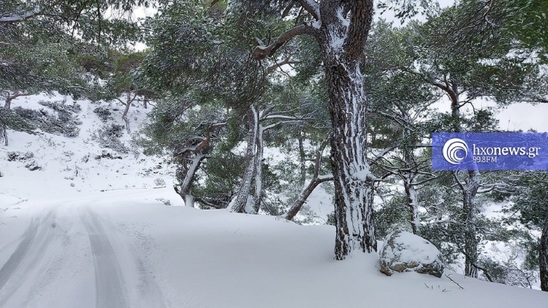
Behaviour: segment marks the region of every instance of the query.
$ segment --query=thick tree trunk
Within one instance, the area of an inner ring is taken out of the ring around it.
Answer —
[[[541,291],[548,291],[548,218],[545,222],[542,232],[540,240],[539,255],[539,267],[540,271]]]
[[[365,44],[372,20],[373,0],[351,2],[348,7],[340,1],[320,1],[320,13],[322,21],[320,45],[323,57],[329,100],[329,106],[332,125],[331,146],[331,163],[335,187],[335,215],[336,225],[335,256],[336,260],[342,260],[353,251],[370,252],[377,249],[374,229],[373,212],[373,176],[366,158],[367,142],[366,133],[367,101],[364,89],[364,79],[360,70]],[[343,12],[350,8],[346,17]]]
[[[240,187],[236,196],[230,207],[230,211],[241,213],[246,212],[246,208],[250,194],[253,180],[256,170],[256,164],[255,160],[256,156],[256,145],[259,129],[259,120],[258,113],[255,106],[251,106],[247,112],[247,116],[249,125],[248,134],[248,141],[246,153],[246,167]]]
[[[376,241],[374,235],[373,210],[371,206],[373,195],[373,187],[370,183],[373,179],[366,157],[367,142],[365,125],[367,105],[365,93],[363,87],[363,77],[359,68],[359,61],[345,61],[339,57],[326,55],[331,61],[325,63],[329,94],[331,119],[332,123],[331,150],[331,162],[335,186],[335,202],[336,236],[335,253],[336,259],[341,260],[355,250],[371,252],[376,249]]]
[[[364,57],[363,53],[373,17],[373,0],[352,1],[330,0],[317,1],[298,1],[307,12],[316,19],[316,23],[305,23],[295,27],[281,35],[270,46],[257,46],[252,54],[255,59],[263,59],[275,53],[278,48],[297,35],[306,34],[313,35],[319,42],[326,76],[329,99],[329,107],[332,125],[331,146],[331,161],[335,186],[335,209],[336,231],[335,254],[336,259],[341,260],[355,250],[371,252],[376,249],[373,220],[373,178],[366,157],[366,116],[367,105],[364,89],[364,79],[360,71],[360,65]]]

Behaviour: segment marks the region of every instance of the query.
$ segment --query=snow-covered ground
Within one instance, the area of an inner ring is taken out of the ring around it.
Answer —
[[[302,226],[273,217],[229,213],[223,210],[207,211],[183,207],[181,199],[172,191],[170,179],[170,168],[163,159],[146,157],[134,149],[123,155],[107,148],[107,153],[122,159],[96,158],[103,154],[94,135],[104,125],[93,111],[98,105],[80,101],[82,109],[78,116],[82,122],[79,137],[69,138],[47,134],[35,136],[9,131],[10,146],[0,148],[0,294],[0,307],[326,307],[545,307],[548,302],[548,293],[484,282],[447,271],[441,278],[409,273],[386,276],[380,273],[377,254],[357,254],[344,261],[333,261],[334,230],[333,226]],[[144,108],[134,108],[130,117],[135,129],[145,116]],[[8,152],[34,153],[32,158],[8,161]],[[39,108],[34,97],[15,101],[12,105]],[[33,159],[42,170],[31,171],[26,167]],[[122,123],[119,114],[114,114],[112,121]],[[128,136],[122,140],[131,148]]]

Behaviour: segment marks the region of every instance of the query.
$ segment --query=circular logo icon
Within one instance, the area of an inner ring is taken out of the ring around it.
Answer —
[[[447,162],[455,165],[459,164],[467,157],[468,153],[468,147],[465,141],[461,139],[457,138],[452,138],[447,141],[444,145],[442,151],[443,156]]]

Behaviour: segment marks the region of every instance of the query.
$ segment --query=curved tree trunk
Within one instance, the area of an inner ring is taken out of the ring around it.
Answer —
[[[256,164],[255,160],[256,156],[256,145],[259,128],[259,122],[258,113],[255,106],[251,105],[247,113],[249,126],[248,133],[248,141],[246,153],[246,167],[241,184],[235,199],[230,206],[230,211],[241,213],[246,212],[246,208],[250,194],[253,180],[256,170]]]
[[[204,154],[200,153],[191,159],[190,165],[186,171],[184,178],[179,187],[176,188],[176,191],[183,199],[185,203],[185,206],[194,207],[194,198],[191,193],[191,188],[195,178],[195,175],[201,164],[203,160],[208,157]]]
[[[293,205],[286,214],[285,219],[289,220],[293,220],[296,215],[300,210],[310,195],[319,184],[330,181],[334,179],[330,176],[326,177],[317,177],[313,178],[310,182],[300,194],[298,198]]]
[[[300,210],[310,195],[318,185],[324,182],[333,180],[333,175],[320,176],[320,170],[322,159],[322,155],[325,148],[328,142],[322,142],[316,153],[314,164],[314,171],[312,179],[300,194],[292,207],[288,211],[285,217],[288,220],[292,220]],[[304,148],[300,146],[301,158],[301,166],[304,166],[305,160],[304,152]],[[302,176],[306,177],[306,168],[301,175]],[[302,145],[301,139],[299,139],[299,144]],[[302,168],[300,172],[303,172]],[[304,187],[304,182],[302,186]]]

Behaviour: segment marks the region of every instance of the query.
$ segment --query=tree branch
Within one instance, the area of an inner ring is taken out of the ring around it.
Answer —
[[[350,59],[357,59],[362,56],[371,26],[373,17],[373,0],[364,0],[360,1],[355,1],[351,2],[350,24],[347,36],[343,47]]]
[[[21,22],[34,17],[40,14],[41,10],[37,7],[37,8],[33,10],[33,11],[18,15],[19,14],[14,14],[10,16],[4,16],[0,17],[0,24],[7,23],[14,23]]]
[[[271,56],[282,46],[287,42],[299,35],[304,35],[306,34],[311,35],[315,35],[315,30],[311,27],[307,25],[303,24],[291,29],[282,34],[271,44],[267,46],[259,46],[255,47],[252,55],[255,60],[261,60]]]
[[[296,0],[294,1],[298,3],[309,13],[317,20],[321,19],[320,18],[320,12],[318,3],[313,0]]]

